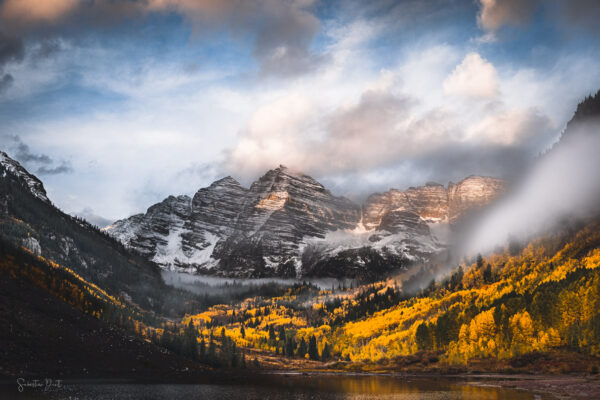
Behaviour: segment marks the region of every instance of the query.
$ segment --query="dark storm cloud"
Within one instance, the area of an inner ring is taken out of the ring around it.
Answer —
[[[55,167],[49,167],[43,166],[38,168],[36,172],[37,174],[42,175],[54,175],[73,172],[73,169],[68,163],[64,162],[59,165]]]
[[[5,136],[3,141],[10,142],[7,146],[15,156],[13,157],[27,168],[40,175],[54,175],[72,172],[73,170],[69,163],[63,160],[58,162],[45,154],[37,154],[31,151],[28,145],[23,142],[19,136],[13,135],[15,136]]]
[[[530,21],[539,5],[537,0],[480,0],[481,8],[478,17],[478,22],[481,27],[488,31],[495,31],[506,25],[524,25]]]
[[[0,67],[7,63],[12,61],[17,62],[22,61],[24,56],[24,47],[22,39],[14,36],[8,35],[0,31]]]
[[[49,165],[53,163],[53,160],[48,156],[44,154],[35,154],[31,152],[29,146],[23,142],[19,136],[13,136],[11,137],[15,144],[15,158],[19,161],[26,164],[33,163]]]
[[[63,45],[59,39],[53,38],[47,38],[49,39],[40,40],[38,44],[32,51],[32,56],[37,60],[50,58],[64,49]]]
[[[479,0],[480,10],[478,17],[478,22],[483,29],[492,32],[496,31],[506,25],[523,25],[531,22],[535,13],[541,10],[547,18],[557,21],[568,31],[576,31],[585,30],[594,34],[600,33],[600,25],[598,21],[600,17],[600,1],[596,0],[550,0],[546,1],[536,0]]]
[[[4,34],[1,30],[0,32],[0,94],[12,85],[14,81],[12,74],[3,72],[5,64],[12,62],[19,62],[23,60],[24,54],[24,47],[23,42],[20,38]]]
[[[562,15],[570,27],[577,29],[583,28],[593,32],[597,35],[600,34],[600,1],[594,0],[565,0],[559,2],[560,7],[559,11],[559,15]]]
[[[96,28],[133,21],[142,21],[150,15],[160,15],[175,14],[179,15],[192,26],[196,34],[217,30],[222,30],[241,40],[250,40],[253,44],[252,53],[258,62],[261,75],[278,76],[283,77],[307,72],[320,65],[323,57],[313,52],[310,47],[321,26],[319,19],[312,12],[313,0],[255,0],[249,1],[225,0],[216,2],[212,0],[189,1],[185,0],[149,0],[145,1],[127,0],[84,2],[69,0],[47,0],[42,8],[35,0],[7,0],[0,8],[0,20],[11,32],[24,36],[35,37],[57,35],[76,35],[81,30],[89,31]]]

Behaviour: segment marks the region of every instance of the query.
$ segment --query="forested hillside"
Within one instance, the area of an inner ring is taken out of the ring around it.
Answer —
[[[183,321],[193,321],[200,331],[200,340],[207,340],[218,333],[234,340],[239,346],[255,348],[293,358],[340,362],[334,365],[340,368],[371,368],[384,365],[394,369],[417,354],[428,354],[439,367],[464,366],[475,360],[513,360],[528,354],[551,354],[558,351],[593,357],[600,356],[600,224],[596,220],[583,225],[574,224],[559,232],[534,240],[522,249],[511,247],[485,258],[479,256],[472,265],[459,265],[452,275],[412,297],[404,296],[397,283],[392,280],[354,289],[343,288],[321,291],[303,286],[292,288],[285,296],[269,299],[251,299],[235,307],[219,306]]]

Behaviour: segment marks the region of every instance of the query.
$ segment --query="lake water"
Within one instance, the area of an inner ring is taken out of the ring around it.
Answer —
[[[260,376],[249,378],[247,382],[241,382],[229,385],[219,384],[100,384],[96,383],[78,384],[67,384],[59,389],[45,393],[40,389],[27,389],[22,393],[17,392],[16,386],[0,386],[0,399],[15,399],[109,400],[152,400],[156,399],[183,400],[207,400],[211,399],[224,400],[327,400],[358,399],[443,400],[466,399],[515,400],[546,399],[551,398],[526,392],[487,386],[481,381],[450,380],[443,378],[416,378],[381,376],[347,376],[333,375],[311,376],[296,375],[265,378]]]

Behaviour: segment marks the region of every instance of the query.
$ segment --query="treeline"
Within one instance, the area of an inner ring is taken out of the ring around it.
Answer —
[[[343,314],[333,314],[334,310],[341,308],[343,304],[342,299],[338,297],[324,303],[325,309],[331,316],[331,326],[339,326],[346,322],[353,321],[374,313],[392,307],[408,297],[396,286],[388,286],[382,290],[381,285],[371,284],[362,288],[353,298],[354,302],[345,307]]]

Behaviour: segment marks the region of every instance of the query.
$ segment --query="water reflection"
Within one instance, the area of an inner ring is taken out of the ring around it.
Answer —
[[[107,400],[117,399],[138,400],[170,399],[203,400],[209,399],[228,400],[248,399],[253,400],[326,400],[351,399],[452,400],[457,399],[522,400],[543,399],[530,393],[494,387],[475,385],[462,381],[439,378],[414,378],[379,376],[352,376],[330,375],[308,376],[299,375],[274,375],[248,378],[237,384],[179,384],[175,385],[153,384],[67,384],[61,390],[49,393],[30,391],[18,394],[16,387],[6,386],[0,387],[0,398],[16,399]]]

